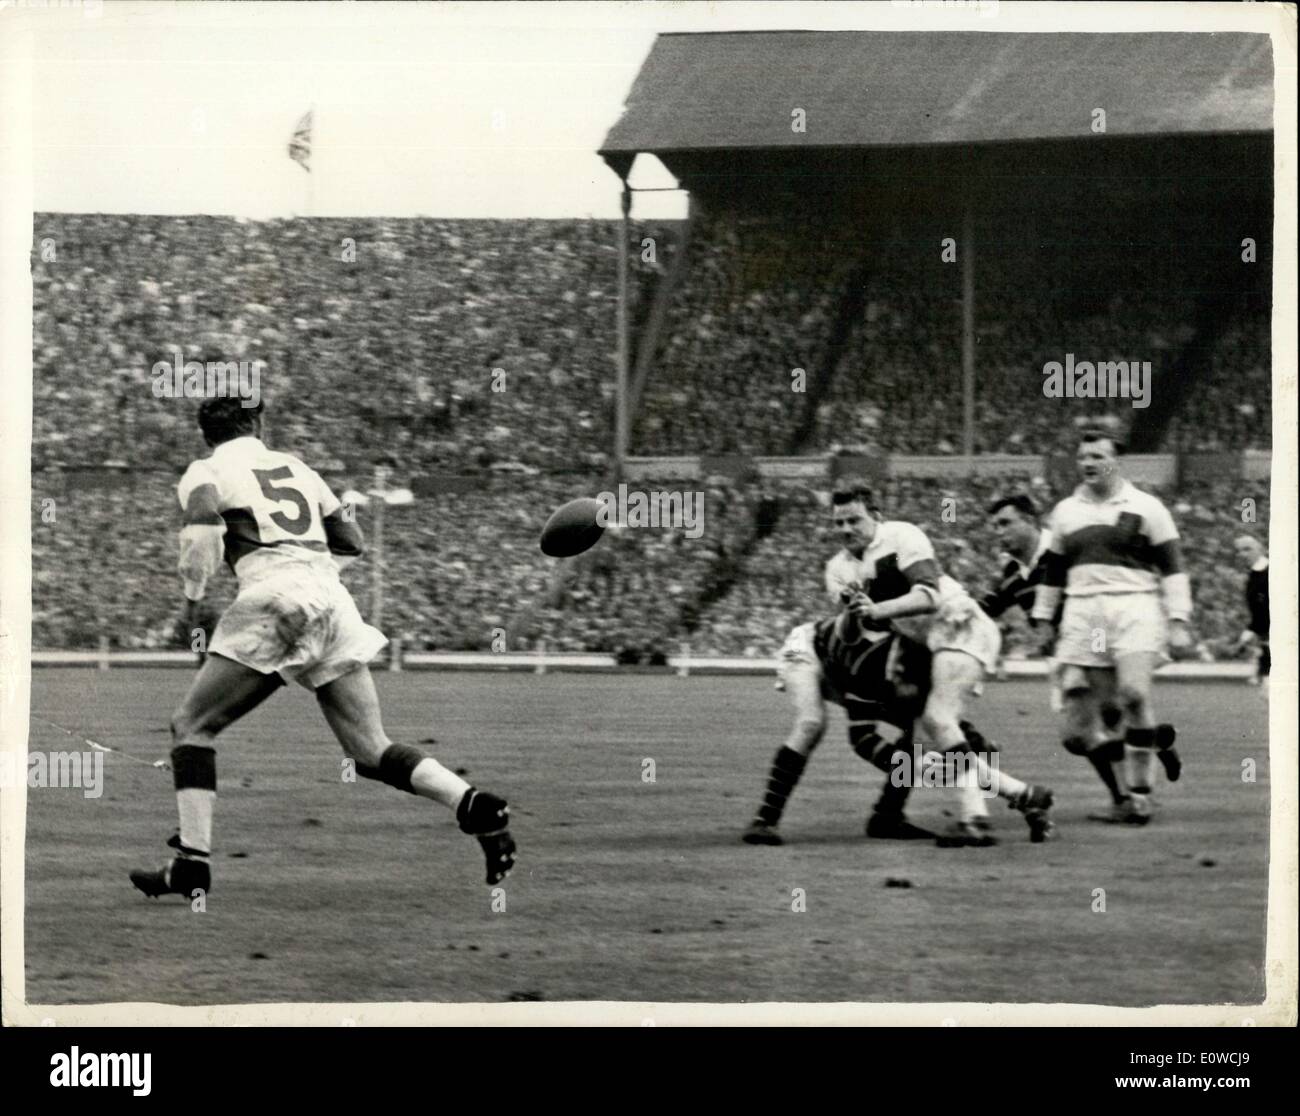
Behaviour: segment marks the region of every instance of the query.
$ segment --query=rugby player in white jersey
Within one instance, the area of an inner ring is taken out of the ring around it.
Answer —
[[[860,483],[838,488],[831,497],[834,526],[846,546],[826,564],[826,590],[835,600],[847,599],[865,638],[873,629],[887,628],[931,652],[930,689],[919,721],[935,753],[965,752],[970,756],[958,781],[960,809],[958,821],[938,841],[945,846],[993,844],[983,787],[988,789],[1025,815],[1033,842],[1043,841],[1054,830],[1048,814],[1053,798],[1048,788],[1025,783],[990,765],[972,748],[961,723],[966,698],[979,692],[985,672],[995,670],[1000,644],[1000,630],[955,580],[940,572],[930,541],[916,525],[881,518],[868,488]]]
[[[508,829],[508,806],[502,798],[477,790],[414,746],[390,742],[383,729],[376,690],[367,664],[387,642],[382,632],[364,622],[337,572],[364,552],[361,532],[324,480],[296,457],[269,449],[261,441],[261,404],[248,408],[240,398],[207,399],[199,408],[198,423],[212,454],[189,465],[177,488],[183,514],[179,569],[191,613],[225,558],[238,579],[238,595],[217,624],[205,661],[171,720],[173,747],[170,755],[178,804],[179,832],[167,843],[176,852],[159,870],[134,870],[129,876],[137,888],[151,897],[209,891],[213,809],[217,790],[215,737],[290,680],[314,692],[323,716],[360,775],[436,801],[453,810],[461,830],[476,837],[486,855],[488,884],[501,881],[514,863],[515,846]]]
[[[1052,536],[1049,530],[1039,526],[1037,507],[1027,495],[1019,494],[1000,497],[988,509],[990,524],[1007,557],[997,587],[980,601],[981,607],[994,620],[1018,606],[1036,627],[1032,614],[1037,588],[1045,576]],[[1112,803],[1109,812],[1088,814],[1089,819],[1111,821],[1126,810],[1126,794],[1121,789],[1114,770],[1115,756],[1123,757],[1123,734],[1116,736],[1119,709],[1107,710],[1101,720],[1089,729],[1090,715],[1085,719],[1078,733],[1068,734],[1062,744],[1069,752],[1087,759],[1110,794]],[[1061,687],[1062,664],[1052,660],[1053,710],[1065,710],[1068,699],[1072,717],[1084,707],[1086,695],[1067,698]],[[1167,763],[1178,765],[1177,751],[1173,749],[1174,730],[1171,724],[1156,725],[1157,739],[1164,742]],[[1060,604],[1053,622],[1059,624]]]
[[[1032,613],[1034,620],[1047,623],[1056,661],[1061,665],[1065,707],[1064,744],[1071,751],[1089,747],[1099,735],[1107,740],[1105,747],[1123,796],[1107,818],[1143,826],[1151,817],[1150,797],[1157,759],[1174,782],[1182,771],[1172,726],[1157,726],[1151,702],[1152,673],[1166,658],[1166,647],[1186,648],[1193,642],[1188,626],[1192,605],[1189,581],[1182,568],[1178,531],[1169,512],[1157,498],[1140,490],[1123,477],[1118,460],[1123,445],[1107,433],[1084,433],[1076,457],[1082,483],[1052,511],[1049,523],[1052,539]],[[1058,631],[1050,627],[1064,592]]]

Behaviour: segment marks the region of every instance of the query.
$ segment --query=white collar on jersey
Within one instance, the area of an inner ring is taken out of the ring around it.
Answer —
[[[259,437],[251,435],[245,435],[228,440],[213,448],[211,457],[245,448],[265,448]]]
[[[1262,572],[1268,568],[1269,561],[1266,555],[1260,558],[1252,565],[1251,570],[1253,572]]]

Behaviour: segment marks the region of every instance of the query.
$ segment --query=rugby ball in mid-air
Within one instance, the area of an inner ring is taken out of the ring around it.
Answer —
[[[544,526],[540,539],[540,548],[544,554],[554,557],[571,557],[582,553],[594,546],[604,532],[605,505],[600,500],[593,498],[579,498],[566,503],[554,511]]]

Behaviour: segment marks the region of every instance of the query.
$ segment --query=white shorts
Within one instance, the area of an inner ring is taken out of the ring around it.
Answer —
[[[314,690],[369,662],[387,643],[385,635],[364,622],[349,592],[337,578],[308,569],[297,568],[265,577],[242,589],[220,619],[208,651],[232,659],[262,674],[275,674]]]
[[[978,605],[974,605],[961,619],[947,619],[942,612],[933,621],[926,636],[926,645],[932,653],[940,651],[960,651],[972,656],[980,663],[986,673],[992,674],[996,671],[1001,642],[1001,632],[997,625]]]
[[[792,683],[803,682],[802,690],[814,686],[828,698],[829,687],[823,676],[821,665],[814,648],[815,624],[811,622],[795,627],[790,631],[777,656],[777,689],[783,691],[792,687]]]
[[[1117,659],[1133,653],[1149,653],[1164,658],[1167,644],[1166,620],[1160,599],[1156,593],[1135,592],[1102,594],[1065,598],[1054,657],[1060,664],[1096,668],[1113,668]]]

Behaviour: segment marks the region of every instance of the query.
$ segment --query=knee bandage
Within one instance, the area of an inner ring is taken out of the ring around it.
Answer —
[[[1089,741],[1086,737],[1078,735],[1072,735],[1064,738],[1062,744],[1065,750],[1072,755],[1081,756],[1088,754],[1092,749]]]
[[[411,781],[412,773],[425,756],[418,748],[403,744],[391,744],[381,755],[377,765],[357,764],[357,773],[363,777],[380,781],[404,791],[415,793]]]
[[[194,789],[216,791],[217,787],[216,780],[215,749],[205,745],[187,745],[175,746],[171,751],[170,756],[176,790]]]

